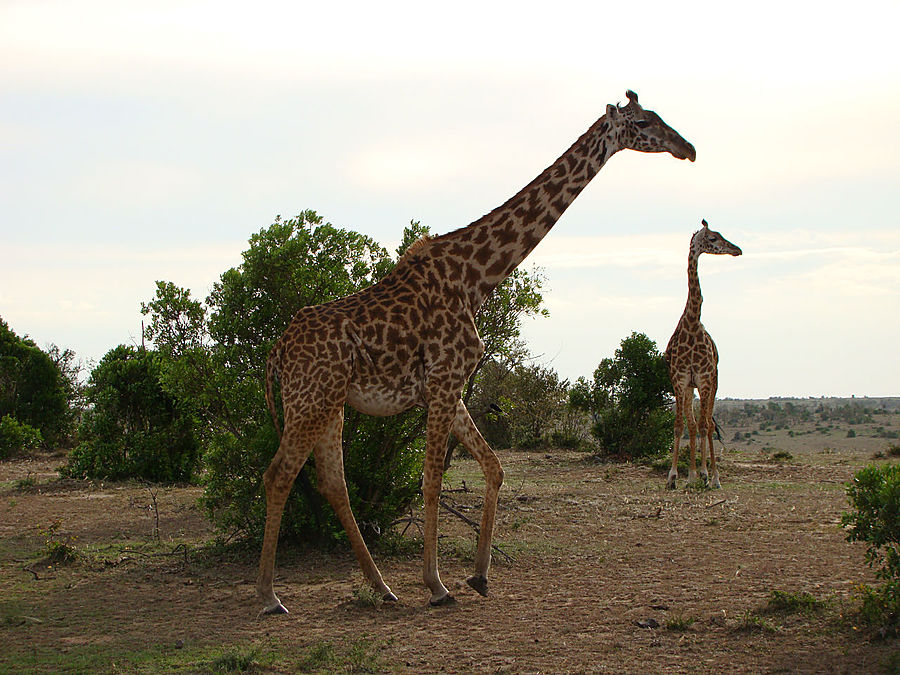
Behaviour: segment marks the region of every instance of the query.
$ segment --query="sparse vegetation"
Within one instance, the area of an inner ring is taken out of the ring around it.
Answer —
[[[899,638],[871,639],[883,623],[883,600],[864,565],[846,555],[847,545],[833,522],[846,506],[840,484],[868,461],[869,449],[849,453],[838,446],[825,454],[806,437],[792,442],[783,430],[767,446],[787,449],[796,457],[788,472],[763,458],[759,449],[732,449],[722,459],[731,481],[719,492],[665,491],[657,473],[638,463],[598,463],[577,452],[501,452],[507,476],[498,513],[496,542],[516,560],[495,556],[490,597],[482,600],[461,581],[470,571],[476,536],[468,525],[442,513],[440,565],[458,603],[456,609],[426,609],[427,593],[421,586],[421,539],[416,527],[417,509],[372,551],[401,602],[380,604],[366,591],[351,552],[283,546],[276,587],[293,614],[255,620],[253,580],[258,549],[239,539],[212,545],[215,533],[195,504],[198,487],[171,485],[157,495],[161,542],[154,541],[156,511],[144,484],[46,480],[46,459],[0,464],[0,504],[18,503],[0,519],[0,634],[7,638],[0,653],[0,671],[80,673],[117,671],[139,673],[381,672],[418,673],[451,670],[494,673],[524,663],[543,672],[577,672],[595,667],[600,649],[606,669],[628,673],[640,648],[641,668],[651,673],[672,671],[672,646],[682,659],[698,652],[736,672],[825,671],[881,673]],[[446,498],[477,521],[481,502],[480,470],[473,459],[461,457],[449,469]],[[28,522],[53,523],[52,540],[76,547],[76,561],[67,565],[49,562],[48,534]],[[504,642],[485,636],[466,616],[485,616]],[[30,475],[38,478],[35,489],[16,490],[16,480]],[[634,619],[656,619],[657,629],[638,633]],[[845,599],[848,581],[860,589],[858,597]],[[580,628],[600,626],[607,637],[598,648],[597,631]],[[440,625],[441,649],[434,650],[434,626]],[[139,596],[140,610],[120,605]],[[134,621],[108,621],[129,611]],[[546,645],[566,643],[564,655]],[[55,523],[59,508],[67,515]]]
[[[45,547],[48,561],[53,564],[66,564],[74,561],[78,555],[78,550],[76,546],[74,537],[68,536],[61,536],[58,531],[61,526],[61,521],[57,520],[50,524],[43,532],[45,539]]]
[[[773,634],[779,632],[780,628],[770,620],[755,613],[749,612],[742,616],[736,628],[737,631],[768,633]]]

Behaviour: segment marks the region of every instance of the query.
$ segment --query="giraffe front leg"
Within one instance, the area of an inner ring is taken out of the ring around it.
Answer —
[[[485,476],[486,485],[481,526],[479,532],[474,574],[467,579],[467,583],[482,596],[488,596],[488,576],[491,560],[491,545],[499,492],[503,480],[504,474],[498,458],[478,430],[463,403],[459,401],[457,405],[457,412],[452,429],[453,433],[478,462]]]
[[[343,527],[363,573],[369,583],[380,595],[384,602],[395,602],[398,598],[385,583],[365,543],[351,509],[344,473],[342,447],[343,412],[341,409],[330,422],[324,434],[315,447],[316,468],[318,489],[331,504]]]
[[[429,407],[427,427],[426,454],[423,481],[424,511],[425,509],[423,580],[431,592],[429,603],[433,606],[451,604],[456,601],[443,584],[438,573],[437,554],[437,537],[438,509],[443,473],[444,451],[449,433],[450,415],[437,413],[433,405]]]

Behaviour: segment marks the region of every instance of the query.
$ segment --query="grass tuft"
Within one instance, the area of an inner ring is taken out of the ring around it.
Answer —
[[[780,628],[769,620],[756,614],[747,612],[742,618],[735,630],[739,632],[768,633],[773,634],[779,632]]]
[[[668,630],[677,631],[684,631],[689,630],[696,620],[694,617],[685,616],[683,613],[678,613],[666,618],[665,622],[665,626]]]
[[[383,603],[383,599],[379,593],[374,588],[367,584],[365,584],[353,590],[354,603],[358,606],[363,607],[380,607]]]
[[[821,611],[825,608],[826,603],[807,592],[795,593],[773,590],[766,606],[766,610],[773,613],[794,614],[800,613],[804,614],[808,614]]]
[[[209,671],[213,673],[247,673],[254,672],[260,669],[261,665],[259,661],[259,650],[256,648],[251,648],[235,647],[214,659],[209,665]]]

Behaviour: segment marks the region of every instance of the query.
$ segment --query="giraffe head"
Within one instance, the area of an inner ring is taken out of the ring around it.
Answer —
[[[644,152],[668,152],[678,159],[688,159],[693,162],[696,156],[696,152],[692,144],[688,142],[677,132],[663,121],[655,112],[643,109],[635,92],[629,90],[625,93],[629,101],[625,106],[607,105],[607,117],[618,131],[617,135],[621,143],[621,147]]]
[[[742,254],[742,250],[737,246],[733,244],[726,239],[718,232],[710,229],[705,218],[702,222],[702,228],[695,233],[691,240],[691,255],[699,256],[702,253],[719,254],[728,254],[734,256],[738,256]]]

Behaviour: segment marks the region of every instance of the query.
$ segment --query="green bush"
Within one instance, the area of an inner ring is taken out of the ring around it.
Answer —
[[[863,601],[863,616],[871,622],[880,621],[882,629],[895,633],[900,631],[900,465],[870,466],[859,471],[847,489],[848,500],[852,510],[842,514],[842,524],[847,529],[847,540],[867,543],[865,559],[869,566],[875,568],[876,574],[885,583],[878,589],[868,589]]]
[[[40,431],[26,424],[21,423],[9,415],[4,415],[0,420],[0,459],[5,459],[14,453],[31,449],[38,446],[42,440]]]
[[[642,333],[634,332],[622,341],[613,358],[603,359],[595,371],[592,383],[581,377],[569,391],[570,404],[574,407],[589,412],[594,422],[593,433],[597,440],[602,455],[619,459],[631,459],[655,457],[668,451],[671,441],[674,415],[671,409],[671,390],[665,358],[651,339]]]
[[[73,417],[69,405],[68,383],[58,364],[46,353],[36,346],[31,339],[18,337],[0,318],[0,416],[9,415],[21,423],[40,431],[43,442],[56,443],[62,440],[69,434]],[[71,355],[67,351],[64,356]]]
[[[63,474],[70,477],[116,479],[139,478],[155,482],[168,482],[190,480],[199,460],[199,447],[193,432],[193,420],[180,410],[175,400],[161,388],[158,358],[151,352],[122,345],[107,353],[92,373],[88,384],[87,399],[92,406],[84,415],[78,434],[79,442],[69,455]]]

